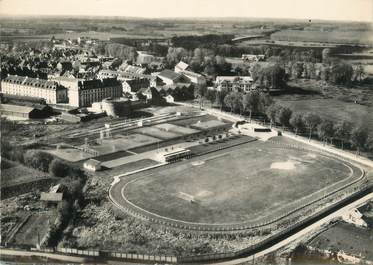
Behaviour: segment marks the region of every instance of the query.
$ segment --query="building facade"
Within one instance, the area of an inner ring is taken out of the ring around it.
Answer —
[[[241,92],[245,93],[250,91],[253,90],[253,81],[252,77],[248,76],[217,76],[216,78],[215,85],[215,89],[219,91],[220,91],[224,90],[230,92]]]
[[[106,98],[118,98],[122,96],[122,83],[115,78],[98,79],[90,80],[77,79],[63,78],[56,78],[55,80],[68,89],[68,101],[70,106],[77,107],[88,107],[92,105],[92,103],[101,101]]]
[[[23,97],[38,98],[43,98],[49,104],[66,103],[68,99],[67,90],[66,88],[56,82],[42,79],[32,78],[20,76],[14,76],[10,75],[1,81],[1,92],[5,94],[19,96]]]

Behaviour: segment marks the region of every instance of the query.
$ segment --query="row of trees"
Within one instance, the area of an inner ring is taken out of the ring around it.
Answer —
[[[309,79],[321,80],[335,84],[339,84],[344,85],[349,84],[352,82],[360,82],[364,80],[365,76],[364,69],[362,65],[352,65],[345,62],[341,62],[335,61],[329,64],[316,63],[308,62],[299,62],[290,62],[283,64],[283,66],[289,78],[296,79],[300,78]]]
[[[229,92],[209,90],[202,96],[213,104],[222,108],[226,108],[231,112],[242,114],[248,114],[250,121],[254,113],[264,115],[270,120],[270,126],[277,124],[281,125],[283,129],[287,128],[292,130],[297,134],[307,134],[310,139],[314,134],[325,143],[329,142],[332,144],[334,140],[338,141],[343,149],[347,143],[351,146],[357,149],[357,153],[363,150],[373,150],[373,137],[370,137],[367,128],[363,126],[354,126],[351,122],[343,121],[334,122],[328,119],[321,118],[320,116],[312,112],[304,113],[295,113],[288,107],[275,103],[268,94],[257,91],[253,91],[245,94],[238,92]]]
[[[362,150],[366,150],[373,149],[373,138],[370,139],[367,128],[360,126],[355,126],[351,123],[343,120],[336,122],[336,123],[328,119],[325,119],[314,113],[310,112],[304,114],[298,113],[294,113],[290,108],[275,104],[271,104],[266,110],[266,114],[272,124],[280,124],[284,127],[289,127],[294,130],[296,134],[303,133],[308,133],[309,140],[316,133],[319,139],[325,143],[329,141],[332,145],[334,140],[338,140],[341,144],[341,148],[344,149],[345,143],[349,143],[352,147],[356,148],[358,153]]]

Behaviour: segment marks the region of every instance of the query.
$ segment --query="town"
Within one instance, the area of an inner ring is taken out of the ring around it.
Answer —
[[[245,264],[304,264],[305,260],[318,264],[325,260],[346,263],[373,263],[373,133],[373,41],[367,37],[372,33],[368,23],[297,20],[193,20],[109,18],[44,18],[0,16],[0,56],[1,171],[0,260],[7,262],[27,262],[43,264],[49,260],[77,264],[139,263],[160,264],[188,263]]]

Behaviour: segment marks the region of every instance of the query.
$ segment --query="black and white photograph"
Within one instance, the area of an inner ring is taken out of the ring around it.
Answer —
[[[373,265],[373,0],[52,0],[0,0],[0,244],[0,265],[83,264],[140,265],[206,264],[229,265]]]

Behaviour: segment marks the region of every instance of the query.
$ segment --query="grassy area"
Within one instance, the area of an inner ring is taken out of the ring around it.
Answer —
[[[311,153],[291,149],[286,150],[275,148],[268,143],[253,142],[234,149],[220,151],[168,166],[155,169],[148,172],[144,178],[143,174],[127,185],[124,191],[126,199],[144,209],[162,216],[191,222],[224,223],[241,222],[271,215],[279,210],[283,212],[289,210],[289,204],[349,176],[351,171],[346,165],[333,159]]]
[[[31,182],[36,180],[45,178],[49,177],[47,173],[36,170],[35,169],[24,166],[16,162],[3,160],[2,162],[1,177],[1,184],[3,187],[6,186],[15,185],[20,183]]]
[[[271,35],[271,40],[292,41],[317,42],[345,44],[372,44],[373,40],[371,36],[372,36],[372,32],[368,31],[343,31],[339,30],[327,31],[305,30],[283,30],[275,33]]]
[[[302,88],[302,90],[306,92],[299,94],[294,94],[275,96],[274,99],[281,105],[286,106],[292,109],[294,113],[301,113],[312,112],[316,113],[321,117],[336,122],[343,120],[351,122],[356,126],[362,125],[367,127],[371,135],[373,136],[373,121],[372,117],[373,109],[373,92],[367,87],[348,87],[328,85],[324,85],[320,82],[312,80],[297,80],[289,83],[290,86]],[[357,99],[357,103],[353,102]]]

